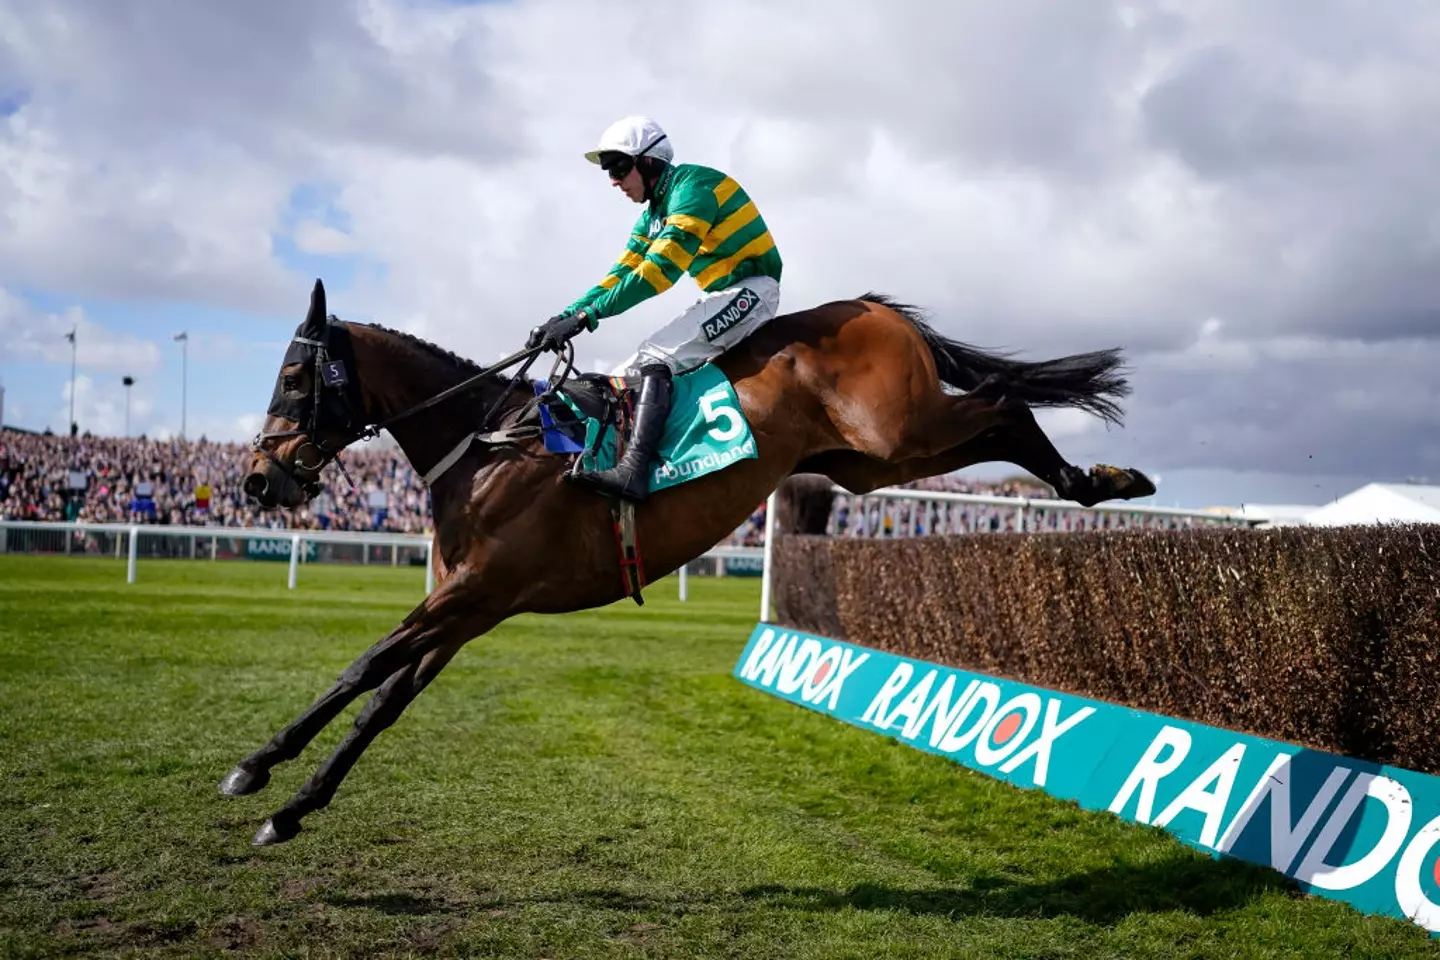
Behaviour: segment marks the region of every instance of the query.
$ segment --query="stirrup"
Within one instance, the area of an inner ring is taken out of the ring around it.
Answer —
[[[666,422],[673,405],[673,383],[669,369],[659,365],[645,370],[635,411],[635,418],[629,445],[614,466],[600,471],[573,471],[565,475],[568,480],[601,493],[633,501],[645,500],[649,492],[649,464],[658,451]]]

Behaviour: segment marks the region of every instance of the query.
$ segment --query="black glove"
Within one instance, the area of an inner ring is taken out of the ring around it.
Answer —
[[[569,315],[558,315],[548,320],[542,325],[531,330],[525,349],[541,348],[558,351],[562,345],[587,327],[584,311]]]

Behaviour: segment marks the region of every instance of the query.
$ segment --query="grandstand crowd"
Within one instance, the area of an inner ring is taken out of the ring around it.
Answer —
[[[49,520],[238,527],[334,529],[418,533],[429,529],[428,493],[399,450],[369,443],[343,454],[345,468],[357,488],[352,490],[334,467],[327,468],[323,493],[298,510],[263,511],[249,502],[239,486],[252,458],[248,445],[199,441],[42,435],[0,430],[0,518],[11,520]]]
[[[428,491],[398,449],[376,443],[360,445],[344,454],[344,465],[355,485],[353,491],[334,467],[326,468],[324,492],[312,502],[294,510],[263,511],[248,502],[239,486],[252,457],[248,445],[218,442],[82,436],[68,437],[0,429],[0,520],[115,522],[226,527],[293,528],[420,533],[430,530]],[[962,504],[939,511],[932,507],[914,508],[911,503],[869,501],[862,512],[858,499],[841,496],[831,521],[832,532],[841,535],[1015,529],[1016,515],[1012,507]],[[1012,496],[1047,496],[1048,487],[1014,482],[986,484],[951,475],[923,480],[907,486],[919,489]],[[1027,529],[1080,529],[1096,520],[1077,511],[1036,511],[1027,522]],[[762,544],[766,512],[763,505],[722,544],[748,546]],[[1128,526],[1143,521],[1122,518],[1103,518],[1103,525]],[[1169,518],[1145,517],[1144,525],[1169,524]]]

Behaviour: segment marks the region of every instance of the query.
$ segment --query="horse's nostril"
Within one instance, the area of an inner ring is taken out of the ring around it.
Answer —
[[[268,483],[263,474],[257,473],[251,473],[245,479],[242,486],[244,492],[249,496],[258,499],[265,493],[268,487]]]

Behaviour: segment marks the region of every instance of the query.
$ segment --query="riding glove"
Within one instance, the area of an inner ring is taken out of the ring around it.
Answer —
[[[554,316],[538,327],[531,330],[525,349],[533,349],[539,347],[557,351],[567,341],[587,327],[585,313],[581,311],[574,314]]]

